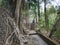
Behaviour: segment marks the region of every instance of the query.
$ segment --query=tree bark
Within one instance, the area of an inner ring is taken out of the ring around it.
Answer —
[[[17,2],[15,12],[15,20],[17,25],[18,25],[19,19],[20,10],[21,6],[21,1],[23,0],[17,0]]]
[[[15,12],[15,19],[16,25],[18,25],[20,32],[21,33],[23,34],[23,30],[21,20],[21,4],[22,0],[17,0],[17,2]]]
[[[46,2],[47,4],[46,0],[44,0],[44,9],[45,21],[45,25],[47,32],[49,30],[49,26],[48,19],[48,15],[46,13]]]

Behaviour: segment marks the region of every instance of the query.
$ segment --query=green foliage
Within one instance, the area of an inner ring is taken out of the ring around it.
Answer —
[[[60,25],[54,35],[55,37],[60,38]]]
[[[6,7],[6,0],[2,0],[1,5],[1,7]]]
[[[60,38],[60,21],[57,23],[59,23],[57,27],[57,30],[54,34],[55,37]],[[57,12],[57,19],[60,18],[60,7],[59,5]]]
[[[56,20],[57,14],[55,13],[50,15],[49,16],[49,29],[51,29],[54,24]]]
[[[40,27],[43,28],[44,28],[45,24],[45,22],[44,13],[42,12],[39,14],[41,15],[40,18]]]
[[[51,29],[54,23],[55,23],[55,18],[56,18],[57,14],[56,14],[56,11],[52,4],[52,6],[50,6],[50,8],[47,8],[47,13],[46,14],[48,15],[48,19],[49,19],[49,29]],[[42,16],[40,17],[40,24],[44,28],[44,25],[45,25],[45,18],[44,18],[44,12],[43,11],[41,11],[40,15]],[[42,9],[41,9],[42,10]]]
[[[47,15],[54,14],[52,13],[56,13],[56,11],[53,5],[48,9],[47,10]]]
[[[57,10],[57,14],[60,14],[60,5]]]

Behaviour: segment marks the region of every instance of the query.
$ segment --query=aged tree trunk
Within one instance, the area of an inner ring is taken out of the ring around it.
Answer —
[[[46,0],[44,0],[44,9],[45,21],[45,25],[47,32],[49,29],[48,19],[48,15],[46,13],[46,2],[47,4]]]
[[[19,21],[19,16],[21,5],[21,0],[17,0],[17,2],[15,12],[15,19],[17,26]]]
[[[6,8],[10,11],[12,15],[10,15],[13,19],[15,15],[13,14],[15,14],[16,4],[17,0],[5,0]],[[1,1],[3,2],[4,0]]]
[[[15,12],[15,19],[16,25],[18,25],[20,32],[21,33],[23,33],[22,25],[21,20],[21,4],[22,0],[17,0],[17,2]]]

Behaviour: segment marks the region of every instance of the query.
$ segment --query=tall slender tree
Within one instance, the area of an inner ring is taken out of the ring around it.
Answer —
[[[39,0],[38,1],[38,16],[40,20],[40,4]]]
[[[45,25],[47,32],[49,29],[49,25],[48,16],[46,12],[46,10],[47,0],[44,0],[44,9],[45,21]]]
[[[38,24],[40,27],[40,0],[38,0]]]

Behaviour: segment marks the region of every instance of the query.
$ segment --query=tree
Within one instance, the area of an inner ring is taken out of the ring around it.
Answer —
[[[38,24],[40,27],[40,15],[41,17],[40,12],[40,0],[38,0]],[[38,31],[40,28],[39,26],[39,28]]]
[[[17,25],[18,25],[19,19],[20,10],[21,6],[21,0],[18,0],[16,5],[15,14],[15,20]]]
[[[44,1],[44,9],[45,21],[45,27],[48,33],[49,27],[49,21],[47,13],[47,4],[51,4],[51,1],[55,1],[53,0],[47,0],[49,1],[45,0],[42,0],[43,3]]]
[[[39,0],[38,1],[38,16],[40,20],[40,4]]]
[[[46,8],[47,0],[44,0],[44,9],[45,21],[45,25],[47,32],[49,29],[49,25],[48,20],[48,16],[46,12]]]

